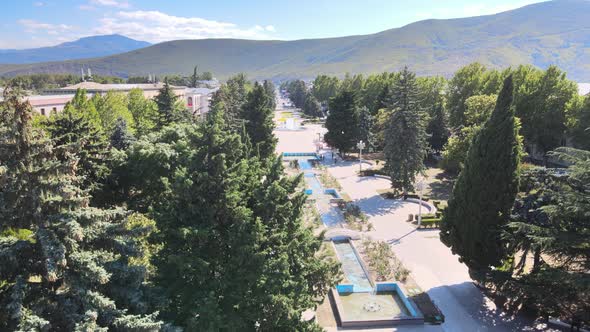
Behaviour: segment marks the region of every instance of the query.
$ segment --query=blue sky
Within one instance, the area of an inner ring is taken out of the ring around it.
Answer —
[[[267,0],[167,0],[43,0],[35,1],[19,0],[15,1],[4,1],[0,13],[0,48],[25,48],[52,45],[90,35],[119,33],[129,37],[154,43],[174,39],[224,38],[273,39],[291,40],[296,39],[329,37],[372,33],[405,25],[412,22],[432,18],[440,19],[491,14],[541,1],[537,0],[363,0],[299,0],[295,1]]]

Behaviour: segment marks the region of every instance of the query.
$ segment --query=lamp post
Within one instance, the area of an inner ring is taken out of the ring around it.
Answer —
[[[420,177],[417,182],[416,185],[416,189],[418,190],[419,196],[419,202],[418,221],[418,229],[421,225],[422,215],[421,216],[422,204],[422,194],[424,187],[424,183],[422,178]]]
[[[357,143],[357,147],[359,150],[359,172],[362,172],[362,149],[365,148],[365,143],[361,140]]]

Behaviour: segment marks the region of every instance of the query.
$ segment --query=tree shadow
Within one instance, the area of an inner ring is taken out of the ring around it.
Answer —
[[[496,307],[491,299],[487,298],[472,282],[464,282],[459,284],[439,286],[426,291],[445,316],[445,322],[443,326],[445,330],[454,331],[560,331],[553,329],[549,329],[545,323],[542,323],[540,319],[528,316],[523,313],[512,313]]]

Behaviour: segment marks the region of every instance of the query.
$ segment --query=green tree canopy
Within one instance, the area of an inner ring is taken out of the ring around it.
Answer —
[[[155,260],[159,270],[157,282],[168,300],[161,305],[166,317],[188,330],[305,330],[311,327],[300,319],[302,311],[317,306],[317,300],[323,297],[335,281],[336,266],[321,259],[316,254],[322,241],[302,225],[301,214],[305,197],[297,188],[302,177],[292,178],[284,176],[280,160],[273,156],[264,162],[255,157],[250,157],[238,134],[226,128],[220,108],[211,112],[206,123],[201,125],[176,125],[140,140],[128,150],[130,169],[137,206],[152,212],[161,230],[158,238],[165,245]],[[261,88],[255,85],[254,94]]]
[[[28,102],[21,102],[21,96],[15,94],[8,97],[3,106],[10,110],[11,116],[4,118],[0,133],[0,240],[0,330],[38,331],[55,330],[62,331],[85,330],[119,330],[158,331],[162,324],[155,319],[156,314],[143,315],[147,308],[143,291],[147,267],[130,262],[144,255],[140,242],[153,231],[153,227],[134,227],[128,223],[128,212],[121,209],[103,210],[88,207],[89,198],[78,186],[80,182],[76,173],[76,145],[54,146],[41,131],[33,128],[30,121],[32,110]],[[63,149],[67,159],[61,162],[55,155]]]

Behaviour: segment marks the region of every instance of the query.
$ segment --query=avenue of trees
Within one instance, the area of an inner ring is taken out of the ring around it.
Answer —
[[[250,84],[242,74],[227,81],[214,97],[211,112],[204,118],[194,118],[183,109],[167,84],[154,100],[145,99],[139,90],[125,95],[113,93],[89,98],[80,90],[63,112],[46,119],[34,114],[30,105],[23,101],[20,86],[7,84],[4,101],[0,105],[0,330],[39,331],[57,330],[98,331],[177,331],[258,330],[315,331],[320,329],[315,323],[301,321],[301,313],[315,308],[337,281],[339,268],[337,264],[318,255],[322,241],[302,220],[305,196],[298,188],[302,176],[286,178],[280,158],[274,153],[276,141],[273,132],[274,86],[269,82]]]
[[[452,249],[468,267],[473,278],[488,289],[505,307],[529,310],[539,315],[590,322],[590,196],[590,96],[580,96],[575,83],[567,79],[565,73],[553,66],[545,70],[524,66],[498,71],[474,63],[459,69],[450,80],[439,77],[417,77],[406,68],[398,72],[365,76],[348,74],[342,79],[321,75],[314,80],[308,92],[327,108],[325,141],[344,154],[355,151],[358,140],[371,141],[372,151],[381,152],[386,163],[381,172],[390,177],[393,189],[401,194],[413,191],[417,175],[422,172],[428,155],[441,159],[439,165],[449,172],[459,174],[441,222],[441,241]],[[527,164],[529,160],[541,163],[552,162],[570,166],[563,172]],[[367,136],[367,122],[372,125]]]

